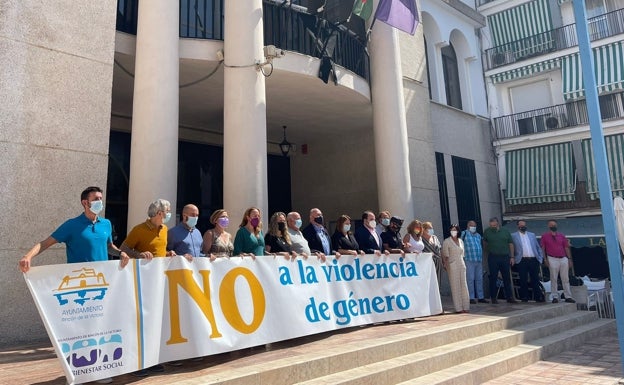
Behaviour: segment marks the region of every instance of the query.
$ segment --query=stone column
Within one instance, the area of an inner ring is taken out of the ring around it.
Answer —
[[[262,73],[256,69],[255,63],[264,61],[263,46],[263,37],[262,0],[225,0],[224,7],[224,160],[223,178],[224,206],[234,223],[238,223],[245,209],[251,206],[259,207],[262,211],[263,220],[266,224],[270,215],[268,211],[266,108],[265,79]]]
[[[128,205],[128,230],[146,218],[148,205],[153,200],[160,198],[169,200],[172,205],[172,217],[175,218],[177,186],[178,145],[179,83],[179,3],[171,0],[150,0],[150,2],[139,2],[136,49],[132,128],[130,174]]]
[[[408,140],[400,52],[397,30],[382,22],[376,21],[371,34],[370,49],[371,89],[373,108],[373,125],[375,148],[379,210],[387,209],[394,215],[401,216],[408,221],[413,219],[414,213],[410,175]]]

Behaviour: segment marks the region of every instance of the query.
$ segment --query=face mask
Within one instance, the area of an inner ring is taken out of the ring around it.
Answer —
[[[434,229],[428,229],[427,232],[429,235],[429,236],[433,236],[434,234]]]
[[[469,226],[469,231],[472,233],[476,233],[477,228],[475,226],[471,226],[470,228]]]
[[[165,218],[163,220],[163,224],[167,223],[171,218],[171,212],[167,212],[165,215]]]
[[[321,216],[317,216],[319,217],[314,218],[314,222],[315,222],[320,225],[324,224],[323,223],[323,217]]]
[[[198,217],[192,217],[188,216],[187,219],[186,225],[191,228],[194,228],[196,225],[198,221]]]
[[[345,232],[349,232],[351,228],[351,225],[343,225],[343,231]]]
[[[286,228],[286,223],[282,222],[279,222],[278,225],[278,230],[283,232]]]
[[[527,228],[526,226],[523,226],[519,227],[519,230],[524,233],[525,231],[526,233]]]
[[[254,228],[258,226],[260,222],[260,219],[257,217],[250,219],[250,223]]]
[[[298,230],[302,225],[302,220],[300,219],[296,219],[295,222],[295,226]]]
[[[381,224],[384,226],[389,226],[390,222],[390,219],[388,218],[382,218],[381,220]]]
[[[452,230],[454,231],[450,231],[450,233],[452,237],[456,237],[458,233],[456,230]]]
[[[370,222],[369,220],[369,227],[374,228],[375,228],[377,224],[375,220],[371,220]]]
[[[419,235],[421,232],[421,230],[419,229],[415,229],[414,232],[415,235]]]
[[[98,200],[90,202],[90,206],[89,208],[92,213],[96,215],[100,213],[103,209],[103,201],[101,200]]]
[[[549,227],[549,228],[552,232],[556,232],[557,230],[557,226],[551,226],[553,227]]]
[[[221,217],[223,218],[218,218],[217,223],[223,228],[227,228],[229,224],[229,218],[225,217]]]

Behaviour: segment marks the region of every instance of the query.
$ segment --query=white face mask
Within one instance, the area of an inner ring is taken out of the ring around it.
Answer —
[[[186,225],[191,228],[194,228],[196,225],[198,221],[198,217],[189,217],[191,216],[187,217]]]
[[[98,215],[103,209],[103,201],[101,200],[90,201],[90,206],[89,208],[92,213],[96,215]]]
[[[172,215],[171,212],[167,212],[165,215],[165,217],[163,219],[163,224],[167,223],[171,218]]]
[[[452,237],[456,237],[458,233],[456,230],[452,230],[454,231],[450,231],[450,233]]]
[[[377,224],[375,220],[371,220],[370,222],[369,220],[369,227],[371,228],[375,228]]]
[[[428,229],[427,232],[429,236],[433,236],[434,234],[434,229]]]
[[[344,232],[349,232],[351,228],[351,227],[350,223],[349,225],[344,224],[346,225],[343,225],[343,228]]]
[[[470,228],[469,226],[469,230],[471,233],[475,233],[477,229],[475,226],[471,226]]]
[[[388,218],[382,218],[381,220],[381,224],[384,226],[389,226],[390,222],[390,219]]]

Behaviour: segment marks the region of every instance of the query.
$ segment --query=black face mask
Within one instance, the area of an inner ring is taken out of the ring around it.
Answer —
[[[557,226],[552,226],[548,228],[553,232],[556,232],[557,230]]]
[[[283,222],[279,222],[278,225],[278,229],[283,232],[286,228],[286,223]]]
[[[319,217],[314,218],[314,222],[316,222],[318,224],[322,225],[323,223],[323,217],[321,216],[317,216]]]
[[[519,227],[519,230],[524,233],[525,231],[526,233],[527,228],[526,226],[523,226]]]

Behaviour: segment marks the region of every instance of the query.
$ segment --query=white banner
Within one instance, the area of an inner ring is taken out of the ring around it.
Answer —
[[[195,258],[191,263],[182,257],[133,260],[123,269],[114,261],[32,267],[24,276],[69,382],[86,382],[131,372],[165,362],[220,353],[357,325],[438,314],[442,309],[434,265],[430,254],[407,254],[404,258],[397,255],[329,258],[324,263],[314,258],[289,261],[278,257],[259,257],[254,261],[249,258],[221,258],[211,262],[206,258]]]

